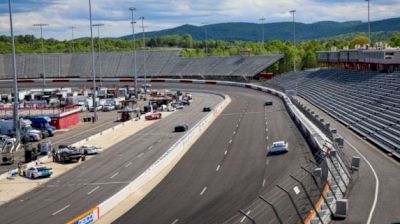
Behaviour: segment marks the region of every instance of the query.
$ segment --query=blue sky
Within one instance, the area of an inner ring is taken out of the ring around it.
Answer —
[[[296,21],[307,23],[329,20],[340,21],[358,20],[367,21],[367,3],[363,0],[218,0],[140,0],[136,1],[128,0],[92,0],[94,22],[106,24],[102,29],[102,36],[115,37],[129,34],[129,26],[130,13],[127,9],[132,6],[137,8],[135,15],[136,19],[143,15],[146,19],[145,24],[146,30],[157,30],[174,27],[185,24],[199,25],[203,22],[211,23],[232,22],[258,22],[259,18],[264,17],[270,22],[290,21],[291,17],[289,10],[296,9]],[[46,38],[52,37],[58,39],[70,39],[71,33],[67,27],[76,26],[75,37],[88,36],[88,0],[12,0],[13,5],[15,29],[17,34],[31,34],[38,35],[39,31],[31,25],[35,23],[47,23],[51,25],[45,29],[44,34]],[[377,20],[399,16],[400,8],[400,0],[371,0],[371,20]],[[0,34],[9,35],[8,1],[2,0],[0,4]]]

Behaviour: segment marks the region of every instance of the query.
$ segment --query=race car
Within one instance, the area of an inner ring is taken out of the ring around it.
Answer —
[[[284,141],[279,141],[277,142],[273,142],[272,146],[271,147],[269,152],[268,153],[272,155],[273,154],[278,154],[287,153],[288,151],[288,143]]]
[[[50,177],[53,173],[52,169],[47,167],[43,165],[36,165],[34,166],[33,166],[24,170],[23,172],[24,176],[29,178],[34,179],[41,177]]]
[[[92,155],[97,154],[99,153],[101,148],[93,145],[85,145],[83,146],[82,146],[78,149],[85,155]]]

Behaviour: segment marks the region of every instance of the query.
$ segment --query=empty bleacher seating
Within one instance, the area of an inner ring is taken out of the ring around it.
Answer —
[[[146,51],[138,50],[136,53],[137,57],[136,66],[137,74],[142,78],[145,72],[148,77],[166,77],[183,76],[188,77],[193,76],[206,78],[230,76],[253,76],[265,69],[283,57],[283,55],[279,54],[260,56],[254,56],[244,57],[240,56],[218,57],[211,56],[199,58],[181,58],[179,50],[163,51]],[[56,78],[67,77],[91,77],[92,57],[90,53],[56,54],[44,54],[46,77]],[[96,51],[95,56],[95,69],[97,77],[132,77],[134,68],[133,52],[103,52],[99,55]],[[42,62],[42,56],[39,54],[17,54],[17,73],[19,78],[39,78],[41,73],[43,73]],[[11,56],[8,54],[0,54],[0,79],[8,79],[12,78],[11,65]]]
[[[312,71],[289,73],[283,75],[277,76],[270,80],[270,84],[282,87],[287,90],[297,90],[297,94],[330,114],[337,119],[341,121],[352,129],[370,140],[389,152],[400,155],[400,73],[395,73],[391,74],[362,71],[355,71],[339,69],[323,69],[316,71]]]

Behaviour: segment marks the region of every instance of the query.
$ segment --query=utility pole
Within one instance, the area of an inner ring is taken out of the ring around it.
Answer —
[[[259,19],[261,21],[262,25],[262,45],[264,49],[265,35],[265,28],[264,30],[265,27],[264,26],[266,18],[263,17]]]
[[[74,29],[77,27],[72,26],[70,27],[71,31],[71,36],[72,50],[71,52],[73,53],[75,51],[74,48]]]
[[[138,87],[137,83],[138,79],[137,74],[137,60],[136,56],[137,56],[136,52],[136,48],[135,43],[136,43],[135,34],[135,26],[136,22],[134,20],[134,13],[136,10],[136,8],[134,7],[130,7],[129,10],[131,11],[131,15],[132,35],[132,44],[134,63],[134,81],[135,97],[137,101],[138,99]]]
[[[92,63],[92,68],[93,86],[92,98],[93,100],[93,118],[92,122],[95,122],[97,119],[97,112],[96,93],[96,82],[95,63],[94,43],[93,34],[92,15],[92,13],[91,0],[89,0],[89,8],[90,26],[91,44]]]
[[[295,32],[296,34],[295,23],[295,14],[296,10],[291,10],[290,13],[292,13],[293,17],[293,45],[294,49],[293,60],[293,72],[296,72],[296,52],[295,54],[296,46],[296,36]]]
[[[12,61],[13,81],[14,102],[13,109],[13,118],[15,134],[17,145],[20,141],[20,135],[19,110],[18,112],[19,106],[19,95],[17,83],[16,61],[15,44],[13,26],[12,7],[11,0],[9,0],[9,11],[10,27],[12,46]]]
[[[370,18],[370,0],[366,0],[368,3],[368,33],[369,43],[371,43],[371,33]]]
[[[143,66],[144,78],[144,90],[145,92],[144,99],[147,100],[147,82],[146,65],[146,60],[147,62],[146,53],[146,49],[145,34],[144,17],[140,17],[140,18],[142,22],[142,29],[143,45],[143,52],[144,62]]]
[[[204,26],[205,32],[205,54],[207,57],[208,53],[208,38],[207,27],[208,23],[204,22],[201,24]]]
[[[97,27],[97,32],[98,36],[97,41],[98,39],[97,45],[98,43],[98,57],[97,57],[99,68],[98,74],[101,78],[102,71],[100,55],[101,55],[101,45],[100,40],[101,42],[100,31],[100,27],[104,26],[104,24],[93,24],[93,27]]]
[[[45,79],[46,76],[45,71],[44,54],[44,46],[43,31],[43,27],[48,26],[50,25],[48,24],[40,23],[42,24],[35,24],[32,26],[39,27],[40,27],[41,44],[42,45],[41,48],[42,64],[42,70],[43,86],[42,88],[43,92],[44,92],[46,84]]]

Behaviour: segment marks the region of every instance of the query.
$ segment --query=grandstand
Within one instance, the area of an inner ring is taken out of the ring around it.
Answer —
[[[290,73],[278,76],[269,81],[271,84],[280,86],[287,90],[297,90],[297,94],[325,111],[361,135],[368,139],[388,152],[400,155],[400,73],[381,73],[369,71],[361,71],[338,69],[323,69],[313,72],[306,72]]]
[[[217,76],[218,77],[242,77],[247,78],[252,77],[266,69],[279,60],[283,58],[283,54],[275,54],[263,56],[249,56],[245,57],[241,56],[217,57],[189,58],[181,58],[178,50],[172,51],[137,51],[137,70],[139,77],[143,77],[146,70],[146,75],[150,77],[177,77],[196,76],[206,78]],[[69,54],[51,53],[44,55],[45,67],[45,74],[47,78],[91,77],[91,53],[79,53]],[[96,71],[97,77],[132,77],[134,65],[133,52],[105,52],[100,54],[96,54]],[[39,54],[17,54],[17,72],[18,78],[40,78],[43,72],[42,63],[42,56]],[[11,55],[4,54],[0,56],[0,79],[11,79]],[[146,60],[146,68],[143,66]]]

